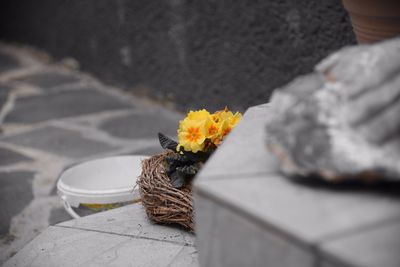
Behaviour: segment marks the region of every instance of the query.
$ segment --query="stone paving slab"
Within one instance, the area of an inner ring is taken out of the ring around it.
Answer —
[[[67,129],[64,129],[52,126],[45,126],[47,127],[40,128],[27,132],[8,137],[0,138],[0,141],[14,144],[23,147],[29,147],[49,152],[63,156],[74,158],[82,158],[97,154],[103,153],[115,149],[115,147],[105,143],[84,137],[79,132]]]
[[[370,267],[396,267],[400,266],[400,218],[373,229],[368,229],[352,234],[346,235],[341,238],[322,244],[323,266],[340,266],[347,265],[345,266]]]
[[[139,203],[104,212],[74,220],[67,221],[59,224],[59,226],[67,227],[86,230],[92,230],[116,234],[152,239],[162,241],[166,241],[179,244],[194,246],[194,235],[180,228],[155,224],[149,221],[141,204]]]
[[[5,166],[23,162],[31,161],[32,159],[26,156],[11,150],[6,148],[0,147],[0,166]]]
[[[224,141],[230,145],[222,145],[213,155],[207,163],[207,167],[202,169],[198,176],[198,180],[218,179],[222,177],[243,177],[247,175],[261,174],[266,173],[276,172],[277,168],[275,158],[265,149],[264,134],[264,128],[263,126],[268,119],[268,106],[260,105],[249,109],[244,115],[241,121]]]
[[[32,184],[34,173],[28,172],[14,172],[10,173],[4,172],[0,172],[0,236],[7,236],[10,225],[10,222],[14,215],[18,214],[26,205],[28,205],[33,198]]]
[[[9,97],[9,94],[13,88],[11,85],[3,83],[0,83],[0,114],[1,114],[5,104],[6,104]],[[3,119],[2,116],[3,115],[0,115],[1,119]]]
[[[59,71],[50,70],[48,71],[35,73],[19,77],[14,80],[21,82],[29,84],[40,88],[47,92],[52,92],[58,87],[66,84],[70,84],[79,82],[81,80],[77,76],[67,73],[63,73]]]
[[[40,267],[53,266],[160,266],[174,266],[174,261],[178,261],[181,256],[177,257],[181,252],[184,246],[167,242],[163,242],[120,235],[116,235],[93,231],[87,231],[75,229],[58,227],[49,227],[49,228],[21,250],[16,255],[3,265],[4,267],[11,266],[36,266]]]
[[[137,266],[198,266],[197,250],[194,246],[195,236],[179,228],[170,227],[154,224],[148,220],[142,206],[138,203],[77,219],[68,221],[49,228],[27,245],[8,261],[3,266],[76,266],[80,265],[91,266],[126,266],[130,265]]]
[[[2,51],[0,51],[0,73],[11,70],[12,69],[18,68],[20,65],[19,61],[16,58],[9,54]]]
[[[164,111],[158,111],[156,112],[136,113],[114,119],[109,121],[105,121],[100,127],[100,128],[113,136],[121,138],[129,139],[140,138],[156,138],[158,133],[161,132],[165,134],[175,138],[177,134],[177,130],[179,126],[179,120],[182,118]]]
[[[8,79],[17,76],[22,73],[25,73],[25,71],[33,71],[41,68],[49,62],[49,57],[44,53],[33,49],[28,47],[17,46],[13,44],[6,44],[0,41],[0,80]]]
[[[14,110],[9,113],[5,120],[6,122],[19,123],[35,123],[50,120],[72,117],[77,116],[110,110],[129,109],[134,107],[97,90],[84,89],[82,90],[65,91],[51,94],[27,97],[17,99]]]

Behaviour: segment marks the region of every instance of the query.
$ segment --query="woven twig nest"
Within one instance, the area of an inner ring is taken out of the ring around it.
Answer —
[[[191,231],[193,231],[194,224],[193,221],[193,208],[191,184],[187,184],[180,188],[174,188],[171,183],[170,179],[166,173],[165,168],[165,158],[175,152],[167,151],[161,154],[153,156],[148,159],[142,161],[142,172],[137,181],[142,202],[148,217],[155,222],[165,224],[177,224],[182,226]]]

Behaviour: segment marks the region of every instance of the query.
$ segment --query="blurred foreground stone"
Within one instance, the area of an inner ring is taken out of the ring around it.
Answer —
[[[325,59],[316,67],[314,73],[298,78],[282,89],[274,93],[271,102],[273,117],[267,125],[268,136],[266,145],[280,160],[281,168],[285,173],[304,176],[317,175],[327,180],[359,179],[364,180],[400,180],[400,37],[374,45],[364,45],[344,48]]]

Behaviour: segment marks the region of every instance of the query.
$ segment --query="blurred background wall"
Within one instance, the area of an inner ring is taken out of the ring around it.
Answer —
[[[251,105],[267,102],[273,89],[286,83],[298,75],[310,72],[317,62],[335,49],[355,42],[349,20],[339,0],[243,0],[239,1],[209,0],[73,0],[2,0],[0,6],[0,39],[28,44],[46,51],[57,59],[72,57],[80,63],[81,69],[95,75],[107,83],[116,85],[138,94],[145,95],[163,102],[173,103],[177,109],[184,111],[188,108],[206,107],[213,110],[227,105],[231,108],[242,110]]]

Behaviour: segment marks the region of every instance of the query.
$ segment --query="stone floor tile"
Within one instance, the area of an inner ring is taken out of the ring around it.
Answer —
[[[4,267],[13,266],[17,266],[21,267],[28,266],[37,267],[58,266],[128,266],[132,265],[137,266],[167,266],[177,255],[181,250],[183,246],[170,243],[111,234],[58,227],[49,227],[49,228],[21,250],[13,257],[3,265]]]
[[[0,84],[0,110],[1,112],[3,108],[7,101],[9,97],[9,93],[11,92],[12,88],[13,87],[7,84],[1,83]],[[1,125],[1,121],[0,123]]]
[[[75,83],[79,81],[80,80],[78,77],[71,74],[63,73],[56,71],[52,70],[54,71],[48,71],[37,73],[31,74],[21,77],[17,79],[18,81],[30,84],[45,90],[46,91],[51,91],[58,86],[71,83]]]
[[[179,121],[182,118],[175,116],[166,116],[164,112],[158,111],[156,112],[138,113],[112,119],[108,121],[101,125],[101,129],[116,137],[129,139],[136,138],[145,138],[152,139],[156,138],[159,131],[173,138],[176,138]]]
[[[21,154],[14,151],[10,150],[9,149],[0,147],[0,166],[4,166],[18,163],[22,162],[31,161],[31,159]]]
[[[2,138],[1,141],[5,142],[9,142],[22,147],[29,147],[45,151],[72,158],[81,158],[106,152],[115,148],[102,142],[85,138],[78,132],[66,129],[63,129],[52,126],[47,126],[32,131]]]
[[[19,67],[20,65],[18,59],[7,53],[0,51],[0,74],[6,71],[8,71]]]
[[[81,90],[65,91],[51,94],[21,98],[17,99],[15,109],[8,114],[5,121],[15,123],[34,123],[53,119],[57,119],[75,116],[90,114],[109,110],[126,109],[132,108],[132,106],[126,104],[113,97],[96,90],[85,89]]]
[[[124,235],[135,236],[182,244],[183,245],[194,245],[194,235],[180,228],[155,224],[149,221],[141,204],[138,203],[130,205],[89,216],[61,223],[60,226],[75,228],[80,229],[91,230]]]
[[[225,141],[212,156],[198,176],[200,180],[216,179],[220,176],[226,177],[228,176],[232,177],[237,176],[244,177],[248,175],[277,172],[277,163],[275,157],[266,149],[265,142],[265,131],[264,126],[270,115],[268,106],[256,106],[248,110],[244,115],[241,121],[229,135]]]
[[[368,230],[358,232],[354,234],[350,234],[346,235],[341,238],[322,244],[323,258],[323,262],[328,266],[342,266],[343,262],[350,266],[375,267],[396,267],[400,266],[400,218],[392,223],[387,223]]]
[[[346,232],[353,231],[370,224],[374,224],[400,216],[400,184],[394,184],[380,187],[376,185],[368,186],[357,185],[337,186],[316,181],[307,183],[293,180],[283,176],[270,174],[238,179],[228,179],[197,181],[197,191],[208,196],[215,201],[222,202],[247,216],[249,220],[259,221],[266,225],[271,225],[284,234],[288,234],[297,240],[306,244],[323,241],[327,238]]]
[[[32,186],[32,182],[34,173],[28,172],[1,172],[0,175],[0,236],[3,238],[7,238],[6,236],[8,233],[11,219],[29,204],[33,198]]]

